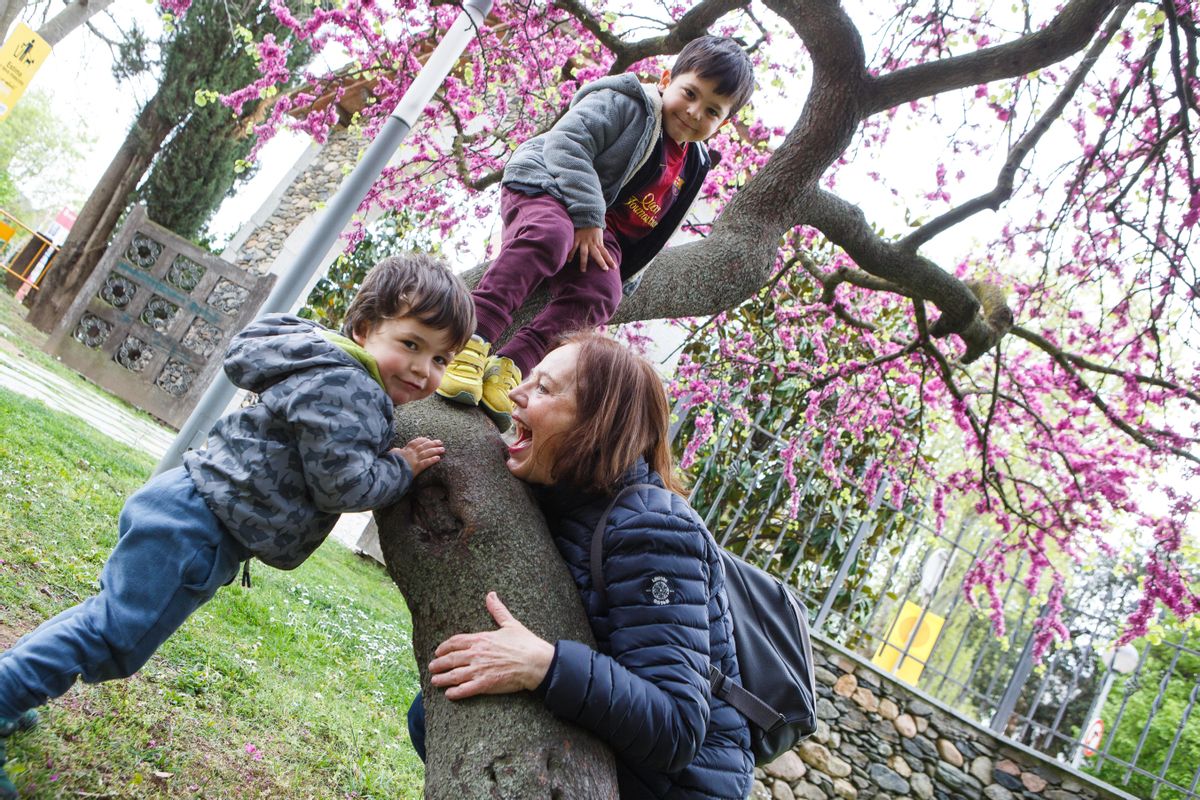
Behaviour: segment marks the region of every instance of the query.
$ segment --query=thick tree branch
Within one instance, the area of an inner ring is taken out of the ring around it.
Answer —
[[[824,190],[817,190],[810,193],[813,197],[805,221],[820,230],[829,240],[843,249],[864,270],[891,283],[902,285],[909,290],[913,298],[935,303],[942,312],[942,316],[933,326],[930,333],[936,337],[958,332],[968,346],[969,362],[997,343],[1000,334],[985,321],[975,315],[981,305],[968,287],[923,256],[904,250],[896,243],[887,241],[878,236],[858,207]]]
[[[878,78],[872,85],[870,98],[865,101],[871,115],[903,104],[943,92],[1023,75],[1061,61],[1087,45],[1102,22],[1117,5],[1119,0],[1071,0],[1045,28],[1014,41],[964,55],[912,66]]]
[[[17,19],[26,4],[25,0],[0,0],[0,36],[7,38],[9,29]]]
[[[50,46],[55,46],[66,36],[78,27],[84,24],[92,17],[112,4],[114,0],[74,0],[66,5],[59,13],[49,20],[39,29],[38,33]]]
[[[738,9],[746,8],[749,4],[748,0],[704,0],[693,7],[668,28],[667,32],[661,36],[648,38],[633,42],[626,42],[610,29],[601,24],[600,20],[578,0],[553,0],[553,5],[572,15],[616,57],[609,71],[612,75],[624,72],[636,62],[659,55],[678,53],[687,42],[704,35],[723,16]]]

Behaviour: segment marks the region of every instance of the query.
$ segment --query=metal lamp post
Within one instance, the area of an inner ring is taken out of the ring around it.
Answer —
[[[380,174],[471,40],[476,36],[493,4],[493,0],[464,0],[461,12],[400,100],[357,166],[343,181],[318,223],[301,255],[281,278],[259,309],[259,315],[289,311],[367,194],[370,187]],[[222,372],[218,372],[156,468],[155,475],[181,464],[184,453],[196,445],[208,432],[231,400],[236,390]]]
[[[1084,737],[1091,727],[1102,715],[1105,702],[1115,680],[1117,674],[1129,674],[1136,668],[1139,658],[1138,651],[1132,645],[1126,644],[1114,650],[1108,650],[1101,656],[1106,668],[1106,673],[1100,689],[1089,708],[1083,729]],[[1082,741],[1075,745],[1070,764],[1072,768],[1078,769],[1083,760],[1085,747]]]

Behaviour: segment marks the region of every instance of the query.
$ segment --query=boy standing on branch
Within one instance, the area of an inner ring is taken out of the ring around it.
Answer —
[[[476,334],[447,370],[438,393],[454,402],[481,406],[503,431],[510,425],[512,406],[508,395],[562,334],[579,328],[604,324],[612,317],[623,295],[636,289],[640,272],[663,247],[692,205],[711,165],[704,143],[747,102],[754,88],[750,59],[731,38],[707,36],[689,42],[656,85],[644,85],[632,74],[605,77],[581,88],[565,115],[549,131],[522,143],[506,166],[501,188],[502,244],[499,252],[472,294],[478,322]],[[544,281],[551,297],[541,312],[489,358],[492,343],[510,326],[513,314]]]

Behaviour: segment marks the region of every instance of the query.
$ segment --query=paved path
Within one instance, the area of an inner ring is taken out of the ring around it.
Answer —
[[[97,386],[83,389],[22,355],[0,346],[0,387],[40,401],[49,407],[76,416],[110,438],[146,453],[157,459],[161,458],[174,438],[175,432],[169,428],[132,411],[124,404],[113,399]],[[370,512],[343,515],[331,536],[353,550],[362,531],[371,517]],[[0,325],[0,334],[10,334],[9,330]]]
[[[174,433],[166,427],[131,412],[127,406],[110,399],[99,389],[83,389],[24,357],[0,348],[0,386],[40,401],[54,409],[75,415],[112,439],[149,454],[159,459],[173,440]]]

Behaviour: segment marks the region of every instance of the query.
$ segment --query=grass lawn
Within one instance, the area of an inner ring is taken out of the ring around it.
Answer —
[[[296,571],[284,572],[253,564],[253,588],[229,586],[191,618],[134,679],[95,685],[80,684],[44,709],[42,727],[9,740],[8,772],[27,798],[144,798],[416,798],[422,795],[423,769],[408,741],[404,713],[418,686],[409,617],[400,594],[379,566],[330,541]],[[153,459],[107,439],[76,419],[0,389],[0,649],[52,615],[88,597],[115,539],[117,515],[125,498],[148,478]]]

